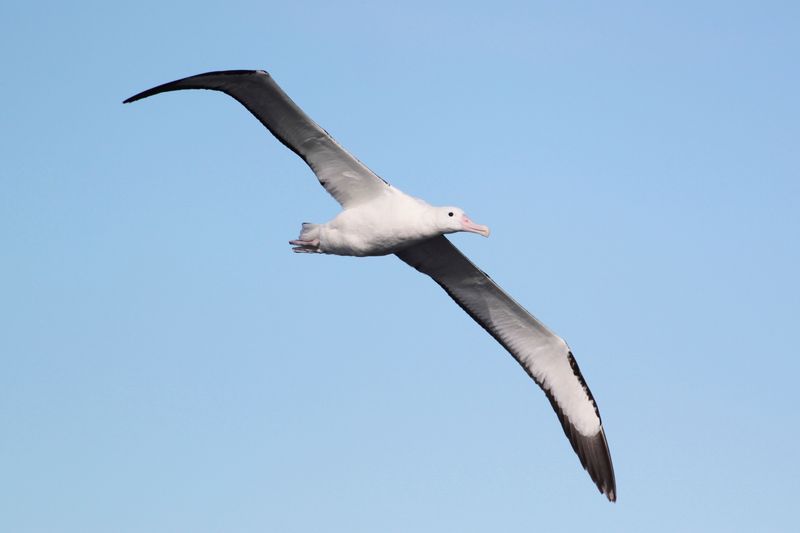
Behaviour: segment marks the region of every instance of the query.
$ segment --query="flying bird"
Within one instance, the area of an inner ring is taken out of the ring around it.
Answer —
[[[231,70],[205,73],[163,84],[128,98],[125,104],[164,92],[188,89],[204,89],[220,91],[234,98],[256,117],[277,139],[306,162],[323,186],[342,206],[342,211],[329,222],[316,224],[304,223],[298,238],[290,241],[294,252],[358,256],[378,256],[392,254],[437,282],[455,302],[506,349],[546,394],[576,454],[598,488],[611,502],[616,500],[615,476],[604,430],[596,403],[567,344],[510,297],[443,235],[463,231],[489,237],[489,228],[474,222],[458,207],[436,207],[404,193],[375,174],[348,152],[299,108],[264,70]]]

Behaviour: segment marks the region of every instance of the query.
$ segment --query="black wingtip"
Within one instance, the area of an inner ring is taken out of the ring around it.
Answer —
[[[126,104],[131,103],[159,93],[184,89],[216,89],[217,87],[202,82],[213,77],[238,76],[256,74],[270,76],[265,70],[227,70],[225,71],[214,71],[188,77],[162,84],[147,90],[141,92],[126,99],[121,103]]]
[[[544,390],[561,424],[562,428],[579,460],[600,492],[606,496],[610,502],[616,502],[617,496],[615,475],[610,453],[602,422],[599,430],[596,434],[589,436],[583,435],[572,423],[558,404],[553,395],[548,389]],[[568,357],[573,371],[586,392],[587,399],[592,403],[599,420],[600,416],[595,400],[589,389],[571,352],[569,352]]]
[[[176,80],[176,81],[165,84],[160,85],[156,87],[143,91],[124,100],[122,104],[128,104],[168,90],[173,90],[169,88],[169,87],[176,83],[183,81],[184,80]]]
[[[594,482],[600,493],[605,495],[610,502],[616,502],[617,496],[615,475],[607,440],[602,425],[596,434],[589,436],[582,435],[565,415],[552,396],[547,394],[562,425],[563,430],[582,465]]]

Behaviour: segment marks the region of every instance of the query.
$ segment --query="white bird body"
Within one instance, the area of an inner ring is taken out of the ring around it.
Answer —
[[[460,209],[453,207],[435,207],[420,199],[411,196],[390,185],[386,184],[384,193],[366,202],[343,210],[332,220],[323,224],[304,224],[299,239],[289,243],[296,244],[295,252],[313,252],[347,256],[377,256],[391,254],[424,240],[446,233],[461,231],[473,231],[487,235],[489,230],[483,226],[474,225],[475,230],[464,229],[464,215]]]
[[[158,86],[127,99],[126,103],[164,92],[185,89],[208,89],[224,92],[243,104],[278,140],[298,155],[310,166],[322,185],[342,206],[343,210],[329,222],[321,224],[304,224],[299,238],[290,242],[295,252],[358,256],[397,255],[400,259],[435,280],[458,305],[502,345],[545,392],[575,452],[600,491],[612,501],[616,500],[616,485],[610,454],[597,406],[567,344],[517,303],[443,236],[461,230],[489,236],[489,228],[473,223],[459,208],[432,206],[389,185],[349,153],[300,109],[264,71],[223,71],[197,75]]]

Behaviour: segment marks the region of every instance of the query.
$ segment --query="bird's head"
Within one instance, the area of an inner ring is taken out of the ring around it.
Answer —
[[[489,236],[490,232],[489,227],[475,223],[469,219],[462,209],[455,207],[441,207],[436,209],[436,218],[437,224],[443,233],[451,233],[463,231],[477,233],[485,237]]]

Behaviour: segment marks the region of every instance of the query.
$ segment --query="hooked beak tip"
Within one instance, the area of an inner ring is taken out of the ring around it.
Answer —
[[[462,222],[462,230],[477,233],[488,238],[490,234],[490,229],[486,226],[474,223],[465,216]]]

